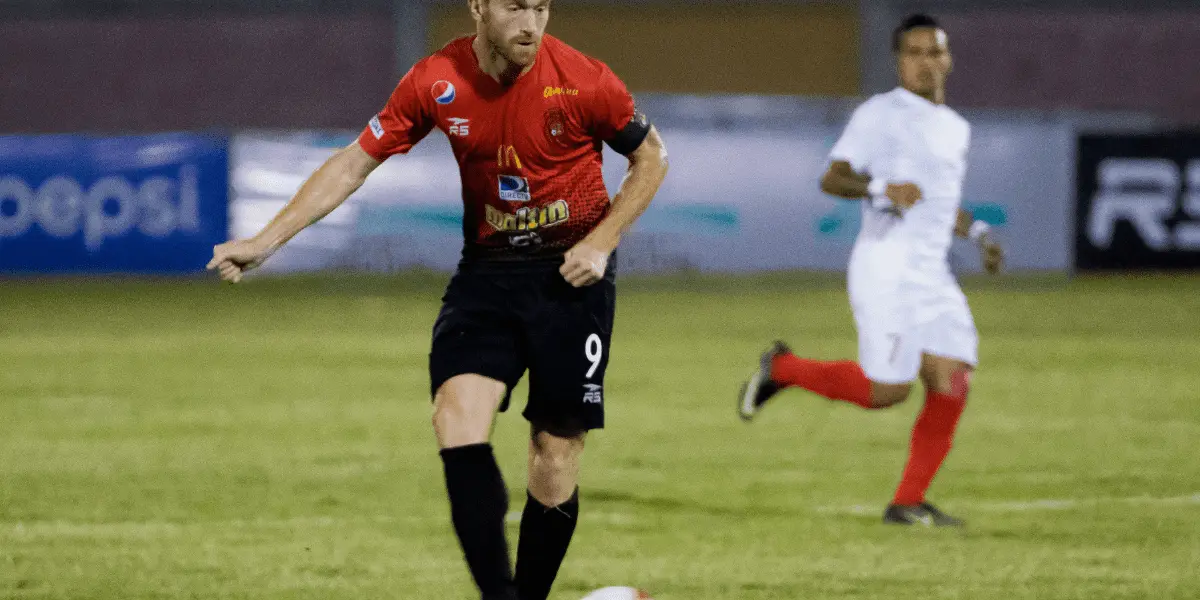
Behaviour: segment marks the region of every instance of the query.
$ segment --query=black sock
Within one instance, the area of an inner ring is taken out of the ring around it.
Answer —
[[[546,600],[568,548],[578,519],[579,507],[578,487],[571,498],[556,508],[547,508],[529,494],[521,521],[517,555],[516,581],[520,600]]]
[[[502,476],[490,445],[485,443],[441,450],[453,524],[470,571],[485,600],[496,599],[515,599],[504,521],[508,508],[508,496]]]

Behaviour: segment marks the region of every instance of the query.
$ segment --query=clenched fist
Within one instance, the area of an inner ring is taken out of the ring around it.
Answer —
[[[889,184],[886,189],[886,195],[892,202],[896,208],[902,211],[910,208],[918,202],[922,197],[922,193],[919,187],[913,183],[901,183],[899,184]]]
[[[594,284],[602,279],[606,271],[610,253],[591,245],[585,240],[572,247],[564,256],[564,263],[560,268],[560,272],[567,282],[577,288]]]
[[[1005,258],[1003,248],[999,243],[989,236],[985,235],[979,242],[984,267],[987,273],[992,274],[998,273],[1003,267]]]
[[[242,279],[244,273],[262,264],[271,254],[270,249],[252,239],[231,241],[214,246],[213,259],[207,265],[207,270],[217,270],[224,281],[236,283]]]

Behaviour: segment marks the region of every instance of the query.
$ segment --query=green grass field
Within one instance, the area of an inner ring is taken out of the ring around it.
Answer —
[[[970,521],[966,531],[885,528],[877,522],[902,466],[919,397],[894,410],[870,413],[790,391],[749,426],[736,420],[733,393],[771,339],[786,338],[799,353],[831,358],[855,356],[853,329],[843,289],[827,277],[781,275],[746,278],[623,279],[606,393],[610,427],[590,438],[584,468],[581,523],[553,598],[571,600],[604,585],[640,585],[661,600],[866,599],[1195,599],[1200,591],[1200,276],[1001,280],[966,284],[982,337],[982,363],[956,447],[929,496]],[[426,355],[443,278],[413,274],[405,277],[260,280],[230,288],[210,281],[56,280],[0,281],[0,597],[61,599],[316,598],[471,599],[472,589],[453,536],[429,419]],[[494,438],[517,512],[523,502],[526,425],[516,413],[501,416]]]

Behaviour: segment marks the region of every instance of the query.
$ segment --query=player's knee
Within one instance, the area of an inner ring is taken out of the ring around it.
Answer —
[[[922,377],[925,388],[942,395],[964,398],[965,399],[969,391],[972,368],[965,364],[955,364],[942,369],[938,369]]]
[[[432,422],[435,432],[440,440],[444,440],[450,437],[460,437],[470,427],[470,414],[461,397],[450,394],[439,393],[435,400]]]
[[[534,443],[535,452],[538,459],[553,470],[560,470],[568,468],[577,463],[579,458],[583,451],[584,445],[583,438],[558,438],[546,436]]]
[[[582,431],[576,432],[557,432],[563,435],[549,433],[544,430],[535,430],[532,436],[532,446],[538,468],[546,472],[557,473],[573,471],[577,469],[579,458],[583,451],[586,436]]]
[[[531,449],[529,483],[529,492],[539,502],[546,506],[557,506],[570,499],[577,487],[580,462],[585,436],[583,432],[573,433],[559,431],[562,435],[552,434],[546,431],[541,431],[535,426],[531,441]]]
[[[873,382],[871,388],[871,403],[873,408],[880,409],[891,407],[902,403],[907,400],[912,386],[908,384],[881,384]]]
[[[578,454],[573,453],[563,450],[556,451],[547,451],[539,452],[536,458],[537,468],[541,472],[554,475],[568,473],[574,471],[578,462]]]
[[[444,396],[438,396],[435,402],[432,417],[432,423],[436,432],[440,433],[446,431],[452,430],[457,423],[462,422],[461,414],[458,409],[460,408],[450,401],[446,400]]]
[[[459,381],[452,380],[440,387],[435,396],[432,423],[440,444],[444,447],[449,447],[486,442],[494,415],[503,394],[503,384],[497,390],[494,386],[478,385],[479,382],[463,380]]]

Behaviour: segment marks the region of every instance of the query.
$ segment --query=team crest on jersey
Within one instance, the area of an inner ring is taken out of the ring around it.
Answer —
[[[561,143],[565,143],[561,138],[566,131],[566,116],[563,110],[559,108],[551,108],[546,110],[544,114],[545,132],[548,138],[553,141]]]
[[[456,98],[456,88],[451,82],[444,80],[439,80],[432,85],[431,92],[436,102],[442,105],[447,105],[453,102]]]

